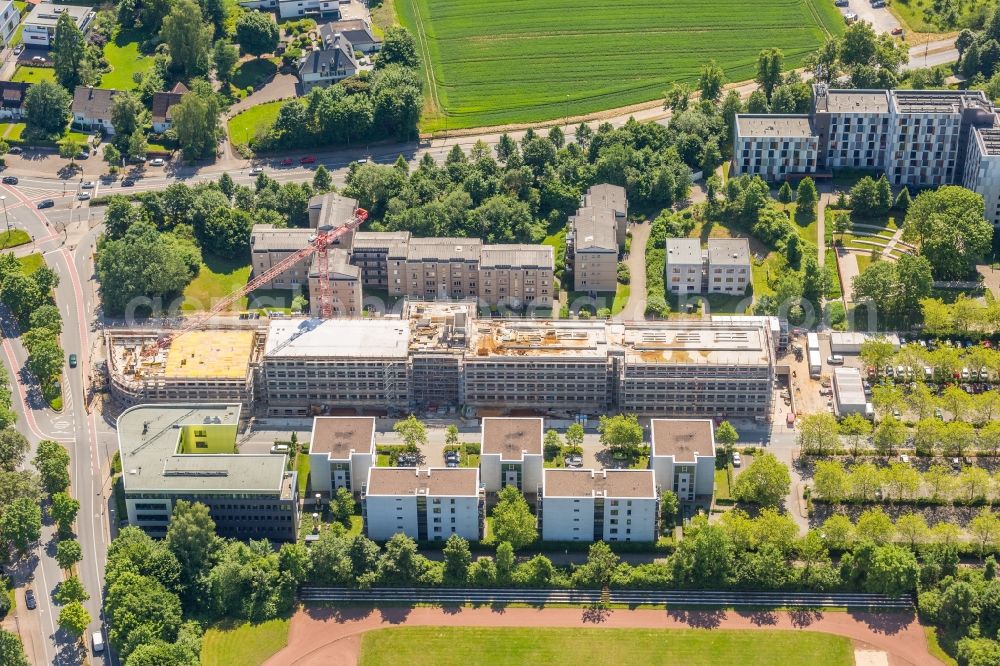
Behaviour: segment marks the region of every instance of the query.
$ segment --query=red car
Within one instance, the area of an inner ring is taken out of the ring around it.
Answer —
[[[292,158],[285,158],[280,161],[280,165],[283,166],[290,166],[294,163]]]
[[[316,162],[316,158],[313,156],[305,156],[301,158],[299,162],[304,165],[307,164],[312,164]]]

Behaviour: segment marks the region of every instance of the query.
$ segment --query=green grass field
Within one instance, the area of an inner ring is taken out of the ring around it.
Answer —
[[[230,119],[229,124],[229,137],[236,144],[248,143],[260,129],[272,126],[278,115],[279,111],[284,102],[280,101],[275,101],[259,105],[242,112]]]
[[[830,0],[723,0],[719,2],[628,0],[616,3],[597,0],[521,0],[505,4],[479,0],[395,0],[399,20],[415,33],[431,86],[427,88],[423,128],[430,131],[548,120],[619,107],[660,98],[673,81],[696,82],[701,66],[714,57],[733,82],[751,79],[760,49],[774,46],[784,51],[786,68],[798,65],[832,33],[841,33],[845,24]]]
[[[154,66],[154,57],[145,55],[139,51],[140,40],[138,35],[134,35],[130,32],[120,32],[104,46],[104,56],[112,67],[112,71],[102,76],[101,87],[122,90],[130,90],[136,87],[132,74],[145,72]]]
[[[995,0],[978,0],[954,3],[958,16],[957,24],[953,26],[941,25],[939,19],[940,15],[935,11],[933,0],[897,0],[889,5],[890,10],[912,31],[921,32],[942,32],[955,31],[965,28],[981,29],[984,22],[992,13],[995,4]]]
[[[31,275],[46,263],[41,253],[36,252],[18,258],[21,265],[22,272],[26,275]]]
[[[204,634],[201,656],[201,665],[206,666],[244,666],[259,665],[287,644],[290,620],[286,618],[280,618],[257,624],[244,623],[233,625],[221,625],[209,628]]]
[[[239,88],[244,89],[249,86],[255,87],[263,83],[277,72],[280,59],[276,58],[270,58],[258,59],[257,58],[241,63],[235,70],[232,79],[232,84]]]
[[[6,249],[15,247],[31,242],[31,237],[26,231],[19,229],[12,229],[11,231],[3,230],[0,234],[0,249]]]
[[[48,67],[36,67],[24,65],[19,65],[15,70],[12,81],[17,82],[23,82],[36,83],[44,80],[55,81],[55,75],[54,68]]]
[[[246,284],[252,268],[248,263],[232,261],[206,254],[198,276],[192,281],[184,291],[183,311],[207,310],[218,300],[228,295],[238,288]],[[246,308],[247,300],[245,296],[233,305],[233,310],[241,310]]]
[[[362,637],[360,665],[365,666],[404,664],[408,666],[464,666],[471,663],[497,665],[543,664],[547,666],[570,666],[613,658],[614,663],[652,665],[683,664],[687,666],[769,666],[780,663],[784,666],[848,666],[854,663],[853,649],[849,640],[843,637],[811,632],[714,630],[568,629],[502,629],[471,627],[402,627],[369,632]]]

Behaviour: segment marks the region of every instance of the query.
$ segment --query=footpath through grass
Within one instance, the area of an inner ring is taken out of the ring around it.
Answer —
[[[814,632],[713,630],[580,629],[521,629],[466,627],[402,627],[369,632],[363,635],[360,662],[361,666],[387,666],[399,664],[410,666],[465,666],[472,663],[498,665],[544,664],[548,666],[576,666],[594,661],[644,665],[727,666],[851,666],[854,662],[852,645],[847,638]]]
[[[235,624],[222,624],[209,628],[205,633],[202,646],[201,661],[202,666],[258,666],[281,649],[287,644],[290,618],[279,618],[256,624],[243,623]]]
[[[768,46],[782,49],[786,67],[796,67],[830,36],[843,32],[844,22],[831,0],[719,0],[711,4],[696,0],[673,0],[669,2],[585,0],[522,1],[513,5],[481,0],[395,0],[399,20],[414,33],[429,82],[423,128],[430,131],[550,120],[659,99],[674,81],[696,84],[700,68],[713,57],[733,82],[753,78],[759,51]]]

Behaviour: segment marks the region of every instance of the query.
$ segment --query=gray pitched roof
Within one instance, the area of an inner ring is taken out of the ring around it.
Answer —
[[[339,43],[333,44],[322,50],[313,50],[306,54],[299,68],[300,78],[310,74],[314,74],[332,78],[335,72],[342,69],[350,76],[358,70],[358,64],[354,58],[352,45],[346,40],[342,39]]]
[[[745,238],[734,238],[732,239],[708,239],[708,248],[709,264],[714,265],[749,265],[750,259],[749,241]]]
[[[575,245],[578,250],[595,249],[605,249],[611,251],[617,251],[618,247],[616,236],[615,217],[614,211],[608,208],[580,208],[573,218],[573,227],[575,234]]]
[[[110,119],[110,106],[113,98],[119,91],[112,89],[106,89],[83,86],[77,86],[75,90],[71,109],[74,114],[82,114],[85,118],[96,119]]]
[[[326,23],[319,27],[320,41],[324,44],[332,43],[336,34],[341,34],[354,48],[362,50],[371,45],[380,43],[373,33],[369,24],[361,19],[351,19]]]

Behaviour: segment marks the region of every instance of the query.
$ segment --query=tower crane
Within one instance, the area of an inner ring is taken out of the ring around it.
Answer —
[[[200,328],[216,315],[226,310],[234,303],[247,294],[268,283],[295,265],[316,255],[316,265],[318,276],[318,293],[310,295],[318,300],[320,317],[325,320],[333,317],[332,290],[329,279],[329,248],[336,240],[359,227],[368,218],[368,213],[365,209],[359,208],[355,211],[353,219],[334,229],[329,224],[319,228],[310,238],[307,246],[289,255],[270,268],[220,300],[209,310],[188,320],[182,328],[171,334],[163,336],[143,350],[143,355],[148,356],[156,353],[187,333]]]

